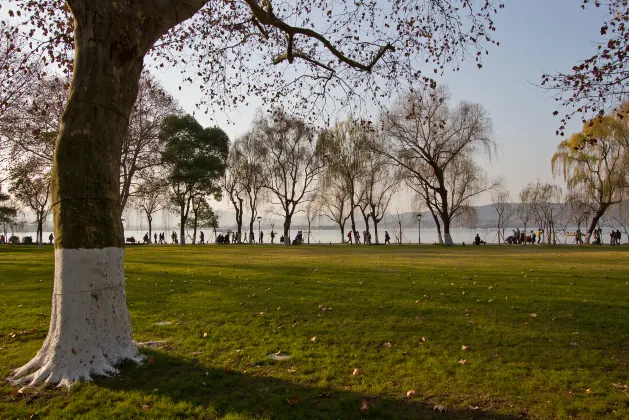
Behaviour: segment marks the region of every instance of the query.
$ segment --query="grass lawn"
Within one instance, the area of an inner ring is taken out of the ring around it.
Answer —
[[[65,389],[39,389],[20,392],[0,380],[0,418],[184,418],[267,419],[440,418],[629,418],[629,389],[613,386],[629,384],[629,248],[589,247],[423,247],[277,246],[188,246],[184,248],[168,246],[134,246],[126,250],[127,299],[134,329],[134,339],[140,342],[163,341],[141,350],[148,357],[145,365],[124,365],[120,375]],[[0,246],[0,379],[33,357],[45,338],[49,321],[53,273],[53,249]],[[277,362],[267,356],[281,351],[291,357]],[[445,413],[433,410],[436,405],[447,407]]]

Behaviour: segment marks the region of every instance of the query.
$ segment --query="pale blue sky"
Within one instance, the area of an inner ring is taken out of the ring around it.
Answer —
[[[495,35],[501,46],[490,48],[490,54],[484,58],[483,68],[479,70],[473,63],[464,63],[459,72],[448,71],[438,81],[448,84],[453,99],[477,102],[483,104],[492,117],[495,137],[500,146],[498,154],[485,166],[490,177],[502,177],[515,200],[523,186],[536,179],[563,184],[562,179],[554,179],[550,167],[550,160],[560,139],[555,133],[561,119],[551,114],[557,107],[550,94],[536,87],[544,71],[567,71],[578,61],[593,53],[603,19],[605,10],[592,8],[580,9],[581,0],[506,0],[506,5],[496,18],[497,31]],[[220,124],[232,139],[247,130],[255,109],[255,104],[247,108],[240,108],[230,113],[228,118],[237,124],[226,124],[227,119],[219,115],[216,121],[198,112],[196,117],[205,125]],[[199,94],[192,88],[178,89],[180,78],[175,71],[157,75],[188,112],[193,112]],[[568,125],[567,133],[580,130],[581,121],[574,121]],[[410,206],[410,199],[400,197],[398,204],[402,207]],[[476,204],[488,203],[489,197],[482,197]]]

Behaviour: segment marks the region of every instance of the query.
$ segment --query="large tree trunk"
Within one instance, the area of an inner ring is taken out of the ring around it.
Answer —
[[[124,241],[120,210],[120,164],[122,144],[127,131],[128,119],[137,95],[139,80],[145,54],[158,38],[171,27],[195,13],[205,3],[201,0],[191,0],[177,10],[172,3],[143,1],[127,2],[106,2],[95,0],[66,0],[74,16],[75,36],[75,53],[73,78],[68,101],[62,117],[55,148],[51,183],[55,244],[55,271],[50,328],[42,347],[31,361],[13,372],[11,381],[16,384],[26,383],[33,385],[43,381],[49,384],[70,385],[78,380],[90,380],[91,376],[117,372],[116,365],[126,359],[140,362],[141,358],[131,338],[132,329],[126,305],[124,278]]]
[[[450,233],[450,221],[448,218],[444,218],[446,219],[443,219],[443,226],[445,241],[445,245],[449,246],[454,244]]]
[[[596,228],[597,224],[601,217],[602,217],[609,206],[610,205],[603,205],[598,208],[598,209],[594,215],[588,229],[586,236],[586,243],[588,244],[590,243],[593,232]],[[601,242],[602,244],[602,238],[600,238]]]
[[[38,248],[42,248],[43,240],[43,221],[42,219],[43,211],[39,213],[37,223],[37,236]]]
[[[291,240],[289,234],[291,222],[291,216],[293,216],[289,213],[286,213],[285,217],[285,221],[283,226],[284,234],[284,245],[286,246],[290,246],[291,244]]]
[[[441,224],[437,215],[433,210],[432,207],[428,206],[436,226],[438,237],[438,242],[439,244],[443,244],[443,239],[442,235]]]
[[[250,220],[249,227],[249,241],[250,243],[254,243],[256,242],[251,239],[254,238],[254,220],[253,216]]]
[[[131,338],[131,325],[126,305],[123,264],[124,242],[120,211],[120,181],[119,176],[122,141],[126,133],[128,118],[135,99],[145,51],[138,47],[139,40],[129,36],[129,28],[137,25],[135,21],[117,15],[110,3],[75,2],[75,48],[74,74],[68,102],[62,117],[55,149],[51,182],[55,241],[55,273],[50,328],[46,339],[38,353],[30,362],[13,372],[14,382],[35,384],[42,381],[68,386],[78,380],[89,380],[91,376],[117,372],[115,365],[125,359],[142,360]]]
[[[372,219],[374,227],[375,243],[378,244],[379,244],[378,230],[378,221],[376,217],[372,215]]]
[[[193,230],[192,243],[192,244],[196,244],[197,231],[198,225],[198,216],[196,211],[194,214]]]
[[[184,247],[185,243],[185,224],[187,220],[187,218],[185,215],[185,211],[183,206],[181,206],[180,209],[180,226],[179,245]]]
[[[236,208],[237,231],[237,243],[240,244],[242,243],[242,236],[243,214],[243,200],[239,198],[238,198],[240,206]]]
[[[152,218],[151,214],[147,214],[148,225],[149,243],[150,244],[151,244],[153,240],[152,235]]]
[[[344,243],[345,241],[345,236],[344,229],[345,223],[338,223],[340,229],[341,235],[341,243]]]

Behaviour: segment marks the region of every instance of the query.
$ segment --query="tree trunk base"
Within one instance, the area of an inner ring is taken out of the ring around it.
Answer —
[[[90,381],[93,374],[106,376],[119,371],[114,367],[124,360],[131,360],[139,363],[143,360],[131,338],[132,329],[126,305],[126,295],[124,285],[124,269],[123,265],[124,249],[111,247],[102,249],[55,249],[55,279],[50,327],[46,340],[37,354],[30,362],[14,371],[8,380],[14,385],[33,386],[42,382],[48,385],[56,384],[68,387],[79,380]]]
[[[446,232],[445,235],[445,245],[450,246],[454,244],[453,240],[452,239],[451,234],[448,232]]]

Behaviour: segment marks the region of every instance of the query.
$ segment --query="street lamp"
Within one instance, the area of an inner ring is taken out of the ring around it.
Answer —
[[[421,244],[421,224],[422,214],[420,213],[417,214],[418,224],[419,229],[418,232],[418,244]]]
[[[259,237],[259,243],[262,243],[261,230],[261,225],[260,225],[262,217],[260,216],[257,217],[257,218],[259,225],[259,234],[258,239]]]

